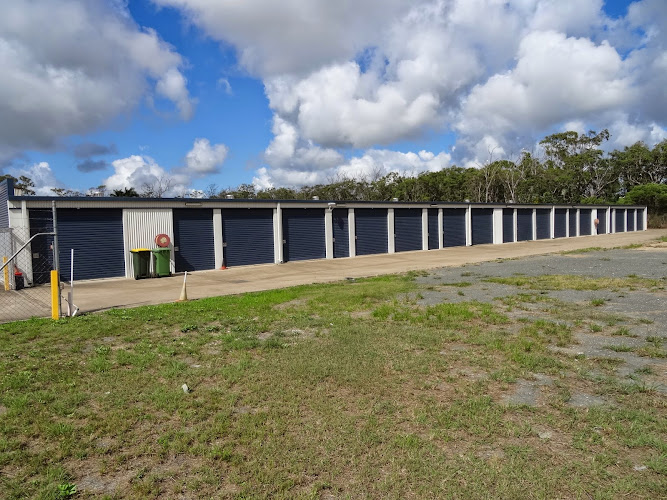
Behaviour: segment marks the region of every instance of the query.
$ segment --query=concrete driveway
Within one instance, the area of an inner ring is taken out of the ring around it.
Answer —
[[[594,247],[609,248],[648,242],[667,235],[667,229],[593,236],[534,241],[497,245],[483,245],[468,247],[456,247],[439,250],[407,252],[338,259],[291,262],[279,265],[271,264],[188,273],[187,284],[188,299],[192,299],[282,288],[297,285],[339,281],[351,276],[355,278],[462,265],[472,263],[537,255]],[[172,277],[156,279],[134,280],[122,278],[81,282],[75,283],[74,302],[83,313],[117,307],[132,307],[176,301],[180,296],[183,280],[182,274]],[[63,300],[63,312],[67,308]]]

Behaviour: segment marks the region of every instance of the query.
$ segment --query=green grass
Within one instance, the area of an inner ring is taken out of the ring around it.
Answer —
[[[106,312],[58,321],[36,320],[0,325],[0,489],[3,498],[129,497],[286,498],[392,498],[475,497],[522,498],[527,492],[536,497],[659,497],[665,490],[666,410],[654,391],[633,389],[609,382],[598,386],[615,404],[599,408],[579,409],[567,406],[568,395],[586,381],[578,372],[616,368],[610,359],[562,356],[552,348],[573,345],[573,326],[563,317],[577,313],[532,293],[514,298],[516,304],[539,304],[545,317],[516,320],[507,316],[506,305],[469,302],[419,306],[412,299],[424,289],[408,274]],[[519,379],[533,380],[535,374],[550,374],[555,385],[542,388],[545,403],[535,408],[500,404]],[[547,443],[536,435],[547,428],[559,439]],[[642,474],[633,473],[634,460],[648,465]],[[646,347],[657,353],[663,346],[656,337]]]

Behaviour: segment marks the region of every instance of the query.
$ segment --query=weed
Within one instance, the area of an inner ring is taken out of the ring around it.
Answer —
[[[606,345],[605,348],[606,349],[616,352],[631,352],[635,350],[635,348],[631,346],[623,345]]]
[[[601,306],[605,304],[606,300],[602,298],[595,298],[591,300],[591,305],[597,307]]]
[[[58,485],[58,498],[66,499],[71,497],[75,495],[77,491],[76,485],[72,483],[66,483]]]

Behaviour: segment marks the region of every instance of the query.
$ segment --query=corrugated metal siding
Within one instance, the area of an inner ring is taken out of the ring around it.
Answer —
[[[626,211],[623,209],[616,209],[615,214],[615,224],[616,232],[624,232],[625,230],[625,225]]]
[[[443,247],[466,246],[466,210],[464,209],[445,208],[443,211],[443,230],[444,234],[443,239]]]
[[[569,237],[573,237],[577,236],[577,213],[576,209],[570,209],[569,214]]]
[[[394,209],[395,252],[418,250],[422,250],[422,208],[417,209]]]
[[[324,209],[282,209],[283,231],[283,237],[286,242],[284,248],[284,261],[294,261],[326,258]]]
[[[582,236],[587,235],[591,235],[591,216],[592,212],[591,209],[580,209],[580,235]]]
[[[642,232],[645,228],[644,227],[644,211],[642,210],[637,210],[637,230]]]
[[[274,263],[273,209],[222,209],[223,240],[225,244],[224,252],[225,264],[229,266],[236,266],[267,263]]]
[[[174,209],[173,211],[175,268],[177,272],[203,270],[215,268],[215,252],[213,218],[213,209]]]
[[[599,222],[597,228],[597,233],[600,234],[605,234],[607,233],[606,214],[606,210],[604,210],[598,209],[597,216],[597,218]]]
[[[355,209],[356,250],[356,255],[368,255],[388,252],[388,236],[387,209],[364,209]]]
[[[550,209],[536,209],[536,239],[550,239]]]
[[[486,209],[472,208],[472,245],[493,243],[493,209]]]
[[[502,217],[503,225],[503,243],[514,242],[514,209],[508,208],[504,208]]]
[[[53,252],[52,248],[53,240],[53,236],[39,236],[32,241],[29,247],[32,255],[32,270],[20,269],[25,273],[31,271],[33,285],[44,284],[50,282],[50,271],[54,269],[53,262]],[[39,233],[48,232],[53,232],[53,218],[51,209],[30,209],[28,213],[30,228],[30,237],[34,236]]]
[[[170,249],[170,271],[175,272],[174,253],[173,249],[174,243],[174,234],[172,209],[124,209],[122,214],[125,268],[125,276],[129,278],[134,277],[134,271],[132,255],[129,251],[135,248],[146,248],[150,249],[157,248],[155,237],[159,234],[167,234],[171,240]],[[97,209],[102,213],[106,209]],[[153,272],[152,266],[151,262],[151,272]]]
[[[6,180],[0,183],[0,228],[8,228],[9,226],[8,192],[8,183]]]
[[[558,238],[567,237],[567,229],[566,225],[567,219],[567,209],[555,209],[554,220],[554,237]]]
[[[634,209],[628,209],[627,212],[627,230],[630,231],[635,231],[635,216],[636,210]]]
[[[528,241],[533,239],[533,209],[517,209],[517,241]]]
[[[348,209],[344,208],[337,208],[332,211],[333,223],[334,253],[334,258],[349,257],[349,230]]]
[[[429,250],[435,249],[439,249],[439,236],[438,215],[438,209],[428,209],[428,246]]]
[[[58,221],[58,234],[61,275],[64,279],[69,280],[70,274],[70,250],[74,248],[74,276],[75,280],[117,277],[125,276],[125,249],[123,233],[123,211],[119,209],[58,209],[57,213]]]

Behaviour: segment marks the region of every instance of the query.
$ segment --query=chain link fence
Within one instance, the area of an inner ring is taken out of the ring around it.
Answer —
[[[7,264],[0,274],[0,322],[5,322],[26,319],[33,317],[51,317],[51,297],[50,278],[51,270],[55,269],[53,245],[54,235],[40,233],[53,233],[53,220],[51,210],[31,210],[30,229],[18,228],[0,229],[0,265]]]

